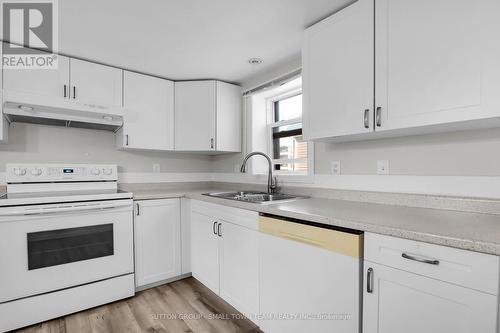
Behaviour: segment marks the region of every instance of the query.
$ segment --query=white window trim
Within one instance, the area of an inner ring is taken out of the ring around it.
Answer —
[[[314,183],[314,142],[307,142],[308,154],[307,161],[308,171],[304,172],[274,171],[274,163],[286,161],[286,162],[291,163],[295,161],[299,162],[306,161],[303,159],[287,159],[285,160],[281,159],[277,160],[272,158],[273,147],[272,144],[272,128],[274,127],[286,125],[295,123],[302,122],[302,117],[276,122],[274,120],[274,102],[301,94],[302,92],[302,88],[294,88],[294,89],[271,96],[266,99],[266,107],[268,127],[267,131],[268,135],[267,141],[268,145],[268,151],[273,163],[273,174],[278,176],[279,180],[286,182],[310,183]]]

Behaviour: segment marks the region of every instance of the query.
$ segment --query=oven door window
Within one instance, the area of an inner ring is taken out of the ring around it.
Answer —
[[[92,226],[63,229],[30,233],[27,234],[28,250],[28,269],[31,270],[101,257],[114,255],[113,236],[113,224],[104,224]]]

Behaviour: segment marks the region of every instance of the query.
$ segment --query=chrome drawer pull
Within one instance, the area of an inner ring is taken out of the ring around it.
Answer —
[[[434,260],[422,258],[420,258],[406,254],[407,253],[402,253],[402,255],[401,256],[406,259],[415,261],[428,264],[435,265],[439,265],[439,260]]]
[[[367,271],[367,293],[373,293],[373,268],[369,267]]]

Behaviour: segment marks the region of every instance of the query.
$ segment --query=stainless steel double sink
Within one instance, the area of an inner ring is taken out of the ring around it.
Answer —
[[[279,193],[270,194],[266,192],[248,191],[238,191],[236,192],[222,192],[204,193],[203,195],[231,200],[246,202],[261,204],[271,203],[278,202],[287,201],[297,199],[308,198],[304,196],[297,196]]]

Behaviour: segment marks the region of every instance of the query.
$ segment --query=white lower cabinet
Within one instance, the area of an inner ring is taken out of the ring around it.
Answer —
[[[489,255],[424,243],[365,233],[365,257],[364,268],[363,333],[470,333],[474,332],[489,333],[497,333],[498,299],[498,257]]]
[[[141,287],[159,282],[181,275],[181,248],[180,199],[173,199],[147,200],[136,201],[134,225],[136,287]]]
[[[433,279],[416,274],[369,262],[365,262],[365,276],[373,274],[373,288],[367,291],[365,282],[364,305],[364,333],[422,333],[470,333],[474,332],[491,333],[496,333],[497,300],[496,296]],[[368,275],[368,269],[372,272]]]
[[[219,294],[219,240],[215,231],[218,223],[215,217],[207,216],[200,214],[196,212],[192,212],[191,217],[191,242],[192,246],[191,251],[191,259],[192,275],[215,293]]]
[[[238,225],[222,221],[220,233],[222,236],[220,240],[220,296],[244,314],[248,316],[258,313],[259,307],[259,277],[258,232]]]
[[[192,200],[191,205],[191,264],[193,276],[242,313],[249,316],[259,314],[259,277],[258,232],[258,213]]]

